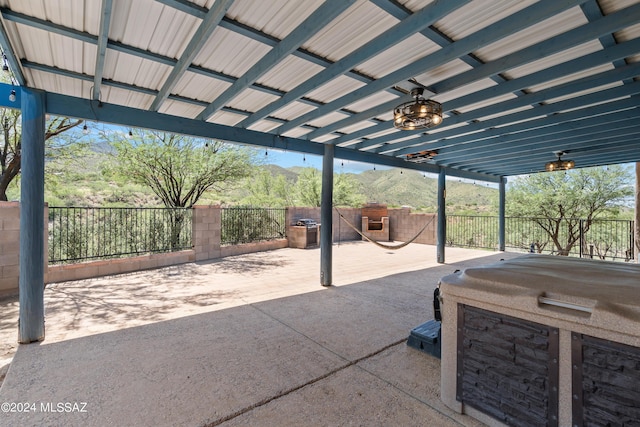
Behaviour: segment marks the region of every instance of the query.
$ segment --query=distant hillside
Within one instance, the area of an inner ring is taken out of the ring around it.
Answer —
[[[437,179],[425,177],[420,172],[403,170],[402,173],[396,169],[379,171],[369,170],[353,176],[360,182],[368,201],[373,202],[386,203],[389,207],[410,206],[416,209],[435,211],[437,207]],[[497,205],[498,191],[485,185],[466,183],[453,180],[447,180],[447,213],[483,213],[488,214],[496,212]]]
[[[159,206],[159,201],[147,187],[127,182],[115,182],[100,171],[100,165],[105,156],[101,153],[91,153],[74,160],[72,164],[52,165],[47,175],[45,200],[52,206]],[[348,174],[358,183],[358,191],[362,193],[365,201],[384,203],[391,207],[410,206],[416,210],[436,212],[437,180],[432,178],[425,178],[420,172],[394,169],[392,170],[371,170],[356,174]],[[451,214],[490,214],[495,213],[497,204],[497,190],[484,186],[447,180],[447,212]],[[206,193],[200,201],[201,204],[218,203],[233,205],[241,203],[248,196],[247,181],[236,185],[222,194]],[[300,174],[306,169],[302,167],[283,168],[273,163],[256,167],[268,171],[274,176],[283,176],[292,189]],[[9,196],[17,199],[19,191],[16,185]],[[247,179],[256,179],[254,175]]]

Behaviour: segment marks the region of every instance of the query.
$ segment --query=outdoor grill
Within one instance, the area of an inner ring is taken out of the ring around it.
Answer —
[[[291,237],[294,242],[293,247],[302,248],[302,249],[317,246],[318,244],[318,233],[319,225],[314,219],[306,218],[295,220],[295,223],[290,234]]]

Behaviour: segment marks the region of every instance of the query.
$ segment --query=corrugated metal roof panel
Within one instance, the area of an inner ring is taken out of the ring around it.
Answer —
[[[324,2],[321,0],[308,0],[297,2],[298,1],[282,0],[259,1],[251,0],[235,0],[227,12],[227,17],[247,25],[251,27],[280,39],[284,38],[314,12]]]
[[[613,64],[608,63],[585,70],[565,76],[546,82],[542,84],[529,87],[527,91],[535,92],[569,82],[574,81],[602,72],[613,69],[614,68]]]
[[[313,130],[306,128],[297,127],[290,130],[284,133],[283,135],[289,137],[296,138],[300,138],[309,133]]]
[[[402,102],[402,98],[394,94],[387,92],[379,92],[375,94],[359,100],[353,103],[346,106],[345,109],[352,110],[358,112],[364,111],[376,106],[390,101],[396,99],[400,103]]]
[[[280,124],[281,123],[269,120],[261,120],[257,122],[248,127],[248,129],[263,132],[269,132],[279,126]]]
[[[565,100],[575,98],[580,96],[589,94],[599,92],[603,90],[619,86],[621,86],[624,82],[615,82],[610,84],[591,88],[578,92],[573,93],[569,95],[553,98],[549,99],[545,102],[550,104],[559,102]],[[584,109],[584,106],[579,107]]]
[[[229,102],[226,104],[231,107],[250,112],[254,112],[269,104],[280,97],[261,91],[249,88],[247,88],[240,93]]]
[[[104,73],[105,77],[111,78],[117,81],[155,90],[159,90],[166,79],[171,70],[171,67],[121,52],[110,52],[105,62]]]
[[[290,91],[324,69],[323,67],[305,60],[293,55],[289,55],[282,61],[274,67],[259,79],[258,83],[274,88],[285,91]]]
[[[291,120],[302,115],[308,113],[316,108],[306,103],[296,101],[291,103],[290,103],[279,109],[275,111],[272,115],[279,118],[286,120]]]
[[[460,8],[443,18],[434,25],[434,26],[454,40],[459,40],[472,34],[506,17],[535,3],[537,0],[505,1],[489,2],[485,0],[475,0]]]
[[[483,108],[483,107],[506,101],[510,99],[516,98],[516,95],[512,93],[508,93],[500,96],[484,100],[480,102],[465,106],[457,109],[460,113],[463,113],[475,110],[479,108]]]
[[[501,111],[497,113],[480,118],[479,121],[485,121],[504,116],[508,115],[527,110],[532,110],[534,107],[530,105],[526,105],[518,108],[507,110]]]
[[[235,125],[247,116],[220,110],[211,116],[207,121],[213,123],[231,126]]]
[[[498,84],[492,80],[487,78],[457,88],[451,91],[446,92],[441,94],[435,95],[431,98],[443,104],[450,100],[455,99],[468,94],[493,86]],[[446,105],[442,107],[446,109]]]
[[[338,129],[338,131],[346,133],[349,133],[357,131],[363,129],[371,127],[376,125],[377,124],[371,121],[363,121],[343,128]],[[392,126],[390,122],[389,126]]]
[[[198,18],[152,0],[117,0],[113,5],[111,22],[109,34],[109,38],[126,44],[173,58],[179,58],[202,21]],[[99,30],[99,20],[95,32]],[[100,17],[99,9],[96,16]]]
[[[96,46],[84,42],[23,25],[18,24],[18,30],[21,36],[24,57],[35,62],[68,70],[79,73],[84,73],[90,75],[94,74],[96,50]]]
[[[138,92],[134,92],[114,87],[104,87],[101,98],[103,102],[111,103],[140,109],[148,109],[153,101],[154,97],[149,95]]]
[[[308,124],[314,126],[318,127],[322,127],[333,123],[346,118],[348,115],[338,112],[333,112],[314,119],[308,122]]]
[[[598,0],[598,3],[603,13],[607,15],[635,4],[640,3],[640,0]]]
[[[325,143],[332,140],[333,139],[335,139],[335,135],[331,135],[329,134],[327,135],[323,135],[312,139],[313,142],[324,143]]]
[[[168,99],[160,106],[159,112],[166,114],[183,117],[191,118],[195,118],[204,108],[197,105],[182,102],[170,99]]]
[[[303,48],[327,58],[333,61],[337,61],[352,52],[360,46],[376,37],[394,25],[399,21],[371,3],[364,0],[359,0],[304,44]]]
[[[227,89],[232,84],[227,82],[220,80],[204,76],[200,74],[189,72],[185,72],[181,79],[178,82],[172,92],[180,94],[189,98],[211,102]]]
[[[415,80],[421,84],[428,87],[433,84],[462,73],[473,68],[461,60],[457,59],[452,61],[451,61],[430,70],[422,74],[415,76]]]
[[[421,9],[430,4],[433,3],[433,0],[402,0],[397,3],[401,4],[408,9],[414,12]]]
[[[575,7],[541,22],[528,27],[514,34],[489,45],[474,52],[474,54],[484,61],[489,62],[525,48],[552,37],[561,34],[579,26],[588,23],[588,21],[579,7]]]
[[[31,70],[32,82],[33,87],[42,89],[45,88],[51,92],[80,97],[87,97],[91,83],[58,75],[52,73],[48,73],[36,70]]]
[[[193,63],[202,67],[214,70],[230,75],[238,77],[247,71],[267,53],[272,49],[269,46],[234,32],[218,27],[213,33],[198,55],[194,59]]]
[[[572,59],[578,58],[597,51],[602,50],[602,46],[600,42],[596,40],[593,40],[570,49],[547,56],[539,60],[509,70],[504,73],[507,77],[512,79],[531,74],[562,63]]]
[[[308,97],[326,103],[330,102],[342,96],[346,93],[349,93],[365,85],[364,83],[344,75],[338,77],[319,87],[313,91],[307,94]]]
[[[421,34],[414,34],[393,47],[384,51],[367,61],[357,67],[358,71],[375,78],[379,78],[408,65],[423,57],[424,57],[440,49],[439,46]]]
[[[621,42],[635,39],[640,37],[640,23],[626,28],[613,34],[617,40]]]

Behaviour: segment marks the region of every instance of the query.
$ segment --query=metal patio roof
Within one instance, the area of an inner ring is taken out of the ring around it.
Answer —
[[[640,161],[640,0],[292,0],[0,0],[0,41],[17,84],[47,91],[47,112],[133,126],[150,127],[243,143],[321,154],[323,144],[336,144],[335,157],[435,172],[444,167],[448,175],[496,180],[500,177],[542,171],[547,161],[555,160],[554,151],[565,151],[578,167]],[[424,88],[426,97],[443,103],[444,123],[427,131],[400,131],[393,128],[392,113],[394,106],[412,99],[408,92],[415,87]],[[407,155],[425,150],[436,153],[426,164],[407,162]]]

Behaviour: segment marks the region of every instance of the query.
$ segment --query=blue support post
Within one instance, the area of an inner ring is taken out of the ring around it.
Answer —
[[[332,286],[332,210],[333,188],[333,173],[334,151],[334,145],[325,143],[324,148],[322,175],[321,213],[320,247],[321,251],[321,273],[320,280],[322,286]]]
[[[441,167],[438,178],[438,191],[437,196],[438,200],[437,233],[437,263],[445,263],[445,254],[446,232],[446,175],[445,170]]]
[[[21,104],[22,114],[21,161],[20,248],[19,279],[19,342],[24,344],[44,340],[45,333],[44,322],[44,167],[45,117],[45,93],[37,90],[22,88]]]
[[[505,251],[505,198],[506,178],[501,176],[499,184],[499,224],[498,233],[499,251]]]

